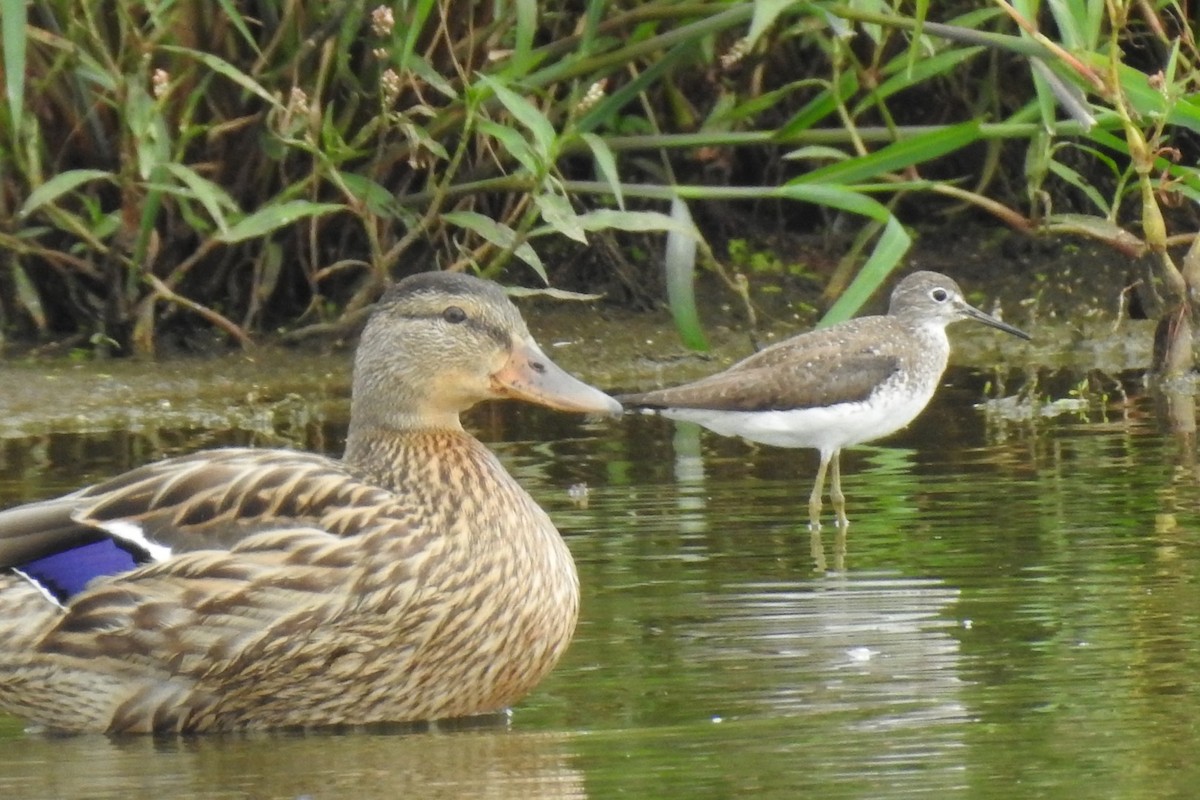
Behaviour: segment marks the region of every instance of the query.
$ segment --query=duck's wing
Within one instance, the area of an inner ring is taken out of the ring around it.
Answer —
[[[866,400],[876,388],[897,373],[903,367],[901,359],[887,340],[877,342],[870,337],[846,337],[851,332],[845,325],[799,335],[754,354],[723,371],[687,384],[637,394],[617,396],[625,406],[657,409],[682,408],[728,411],[763,411],[800,409]],[[852,322],[868,324],[877,318],[861,318]],[[853,341],[867,341],[867,345],[855,346]]]
[[[99,575],[115,575],[192,550],[227,551],[249,537],[266,531],[304,528],[340,537],[362,526],[365,513],[393,499],[391,493],[352,477],[338,461],[310,454],[278,450],[227,449],[211,451],[149,464],[69,495],[0,512],[0,568],[15,569],[44,590],[56,602],[65,603]]]

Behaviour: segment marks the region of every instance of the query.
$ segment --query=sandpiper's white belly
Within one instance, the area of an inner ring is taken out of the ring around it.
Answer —
[[[883,437],[907,426],[920,412],[931,398],[936,384],[931,382],[927,387],[905,386],[895,393],[885,392],[886,400],[880,403],[878,393],[871,401],[802,409],[752,412],[699,409],[665,409],[661,413],[669,418],[695,422],[719,434],[729,436],[737,435],[751,441],[780,447],[807,448],[831,451]]]

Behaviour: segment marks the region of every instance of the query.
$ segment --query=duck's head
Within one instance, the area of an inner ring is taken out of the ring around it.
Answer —
[[[622,407],[611,397],[569,375],[549,359],[532,338],[522,317],[500,287],[491,282],[459,273],[431,272],[407,277],[388,290],[380,300],[363,333],[356,355],[351,418],[353,427],[398,429],[459,427],[458,414],[486,399],[516,398],[560,410],[586,413],[619,414]]]

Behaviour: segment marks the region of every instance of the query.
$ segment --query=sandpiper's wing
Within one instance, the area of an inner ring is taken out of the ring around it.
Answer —
[[[686,408],[731,411],[758,411],[800,409],[866,400],[876,388],[901,369],[902,365],[895,343],[882,317],[863,317],[840,325],[795,336],[752,355],[723,371],[687,384],[643,393],[619,396],[618,400],[627,406],[649,408]]]

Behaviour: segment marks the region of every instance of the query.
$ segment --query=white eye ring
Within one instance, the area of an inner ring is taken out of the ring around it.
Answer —
[[[949,292],[942,288],[938,287],[931,290],[929,295],[936,303],[945,303],[949,298]]]

